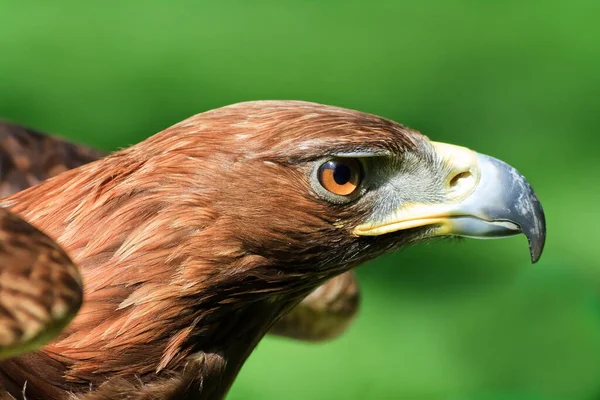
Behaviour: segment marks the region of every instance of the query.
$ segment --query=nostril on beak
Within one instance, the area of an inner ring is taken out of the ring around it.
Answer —
[[[457,174],[450,180],[449,184],[451,188],[454,188],[460,185],[461,185],[461,181],[463,183],[471,178],[472,176],[471,172],[467,171],[464,171]]]
[[[462,198],[467,195],[473,190],[476,183],[476,178],[472,172],[468,170],[467,171],[463,170],[452,177],[448,183],[448,195],[452,198]]]

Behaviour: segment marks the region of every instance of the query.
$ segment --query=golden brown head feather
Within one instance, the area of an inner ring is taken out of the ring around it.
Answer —
[[[182,371],[194,354],[200,354],[205,366],[199,380],[217,379],[210,389],[203,398],[218,398],[226,392],[248,354],[274,322],[324,281],[383,252],[417,238],[393,234],[383,239],[352,236],[350,227],[368,212],[360,202],[336,206],[318,197],[307,178],[312,162],[339,152],[400,153],[428,145],[422,136],[396,123],[369,114],[303,102],[250,102],[222,108],[195,116],[161,132],[139,144],[56,177],[7,199],[3,204],[43,230],[63,246],[82,269],[86,300],[79,314],[57,342],[28,357],[19,358],[1,367],[5,375],[25,377],[4,385],[16,391],[27,377],[26,370],[36,363],[44,363],[43,378],[28,389],[31,397],[63,398],[65,391],[84,392],[109,379],[135,379],[154,385]]]

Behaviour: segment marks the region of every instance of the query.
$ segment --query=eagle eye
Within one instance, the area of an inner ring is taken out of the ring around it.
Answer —
[[[359,186],[363,178],[363,170],[360,161],[354,158],[336,158],[324,162],[318,169],[318,179],[321,186],[332,194],[339,196],[348,196],[353,194]]]

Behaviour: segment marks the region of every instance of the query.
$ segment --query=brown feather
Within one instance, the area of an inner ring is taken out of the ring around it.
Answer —
[[[26,222],[4,209],[0,209],[0,359],[33,350],[49,341],[63,329],[75,314],[82,302],[82,289],[81,278],[76,267],[62,249],[50,238]]]
[[[98,159],[104,155],[100,152],[72,143],[56,137],[49,136],[28,128],[5,122],[0,122],[0,197],[8,196],[35,185],[48,178],[68,170]]]
[[[317,288],[288,313],[281,317],[268,333],[303,340],[319,342],[332,339],[337,337],[347,330],[357,314],[359,306],[360,294],[357,279],[351,270],[330,280]]]

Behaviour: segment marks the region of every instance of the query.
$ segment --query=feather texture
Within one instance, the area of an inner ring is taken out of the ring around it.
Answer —
[[[2,163],[0,171],[0,197],[12,195],[66,171],[105,157],[106,153],[25,127],[14,124],[0,122],[0,159]],[[335,278],[316,290],[296,307],[275,323],[270,333],[297,339],[312,341],[320,341],[332,339],[345,332],[352,321],[358,309],[358,286],[354,272],[349,271]]]
[[[66,249],[81,268],[86,300],[75,319],[55,342],[34,353],[9,360],[0,365],[0,380],[9,393],[20,393],[26,380],[28,399],[103,398],[222,399],[252,349],[277,321],[319,286],[359,264],[382,253],[417,240],[414,236],[391,235],[385,238],[354,237],[348,228],[366,216],[360,203],[340,207],[321,200],[314,193],[307,178],[310,167],[317,159],[341,152],[362,151],[402,153],[416,149],[424,137],[394,122],[376,116],[338,108],[302,102],[252,102],[226,107],[194,116],[132,147],[54,177],[4,200],[1,204],[44,231]]]

